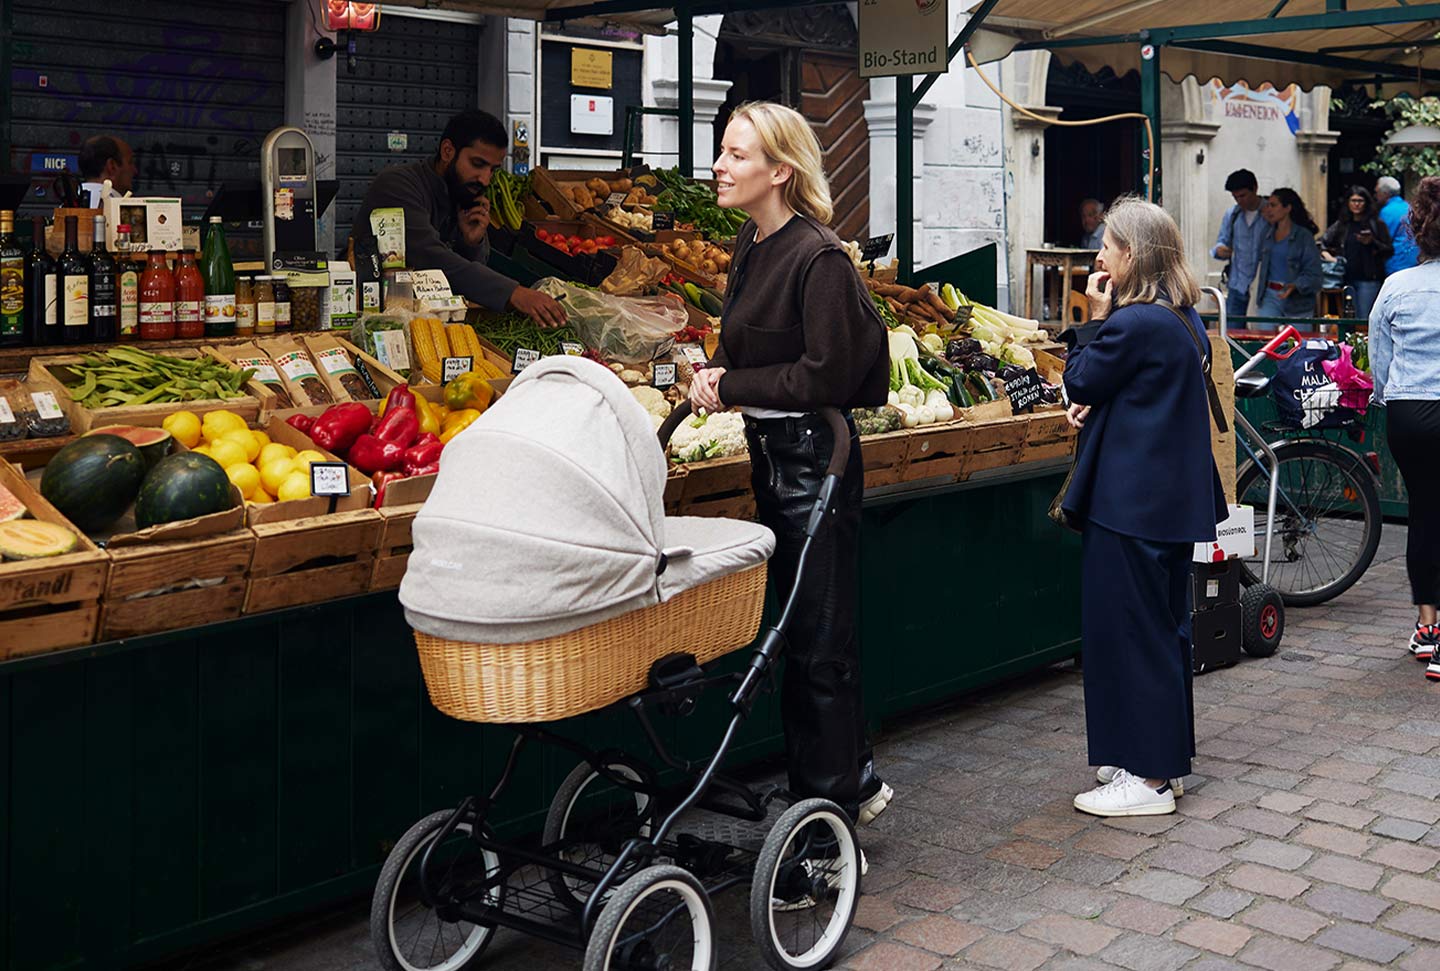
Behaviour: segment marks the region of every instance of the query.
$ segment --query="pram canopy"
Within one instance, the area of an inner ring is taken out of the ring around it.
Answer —
[[[413,550],[398,594],[412,628],[434,636],[473,643],[514,644],[559,635],[669,599],[691,587],[766,562],[774,549],[774,535],[760,524],[726,519],[664,516],[666,463],[649,415],[608,368],[584,358],[552,355],[526,368],[498,402],[446,447],[435,486],[413,525]]]

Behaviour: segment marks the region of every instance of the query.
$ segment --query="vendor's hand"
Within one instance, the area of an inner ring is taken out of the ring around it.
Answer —
[[[1297,286],[1293,284],[1286,284],[1279,292],[1280,299],[1288,299],[1297,293]]]
[[[1091,406],[1076,404],[1071,404],[1067,410],[1066,417],[1069,424],[1076,429],[1082,428],[1087,417],[1091,410]]]
[[[719,397],[719,383],[725,372],[725,368],[715,367],[708,367],[697,371],[691,384],[690,399],[694,411],[704,410],[709,413],[717,413],[723,411],[725,407]]]
[[[1371,245],[1374,241],[1374,236],[1372,231],[1368,229],[1361,229],[1356,235],[1357,241],[1365,245]]]
[[[481,195],[471,207],[459,213],[459,228],[461,236],[465,243],[472,247],[478,246],[485,240],[490,220],[490,201],[487,195]]]
[[[1332,263],[1336,261],[1336,257],[1327,251],[1321,249],[1320,256],[1323,262]]]
[[[513,291],[509,300],[509,306],[531,318],[534,322],[543,327],[552,328],[563,326],[567,323],[567,315],[559,303],[548,295],[536,290],[521,286]]]
[[[1232,258],[1233,252],[1232,247],[1221,245],[1217,245],[1214,251],[1217,258],[1224,260],[1228,260]]]
[[[1089,316],[1092,321],[1104,320],[1109,314],[1111,305],[1110,274],[1102,270],[1090,274],[1087,282],[1086,297],[1089,303]]]

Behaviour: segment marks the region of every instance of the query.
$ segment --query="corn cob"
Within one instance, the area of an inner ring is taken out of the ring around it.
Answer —
[[[436,355],[435,344],[429,328],[429,320],[425,318],[413,318],[410,324],[412,348],[419,368],[426,379],[438,383],[442,376],[442,362]]]

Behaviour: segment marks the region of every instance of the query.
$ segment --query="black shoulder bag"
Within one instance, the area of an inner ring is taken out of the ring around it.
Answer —
[[[1200,354],[1202,373],[1213,420],[1222,434],[1229,430],[1217,389],[1211,375],[1211,357],[1206,346],[1183,312],[1168,302],[1156,301],[1172,313],[1192,338]],[[1063,502],[1068,492],[1073,477],[1078,451],[1074,454],[1064,482],[1050,505],[1047,515],[1055,524],[1077,533],[1081,531],[1080,526],[1063,506]]]

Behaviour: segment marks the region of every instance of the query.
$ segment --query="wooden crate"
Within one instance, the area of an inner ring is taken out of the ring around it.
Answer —
[[[960,478],[966,478],[978,472],[1010,466],[1019,463],[1024,449],[1027,417],[1021,416],[967,424],[967,429],[971,435],[970,448]]]
[[[81,435],[98,425],[128,424],[151,427],[159,426],[167,416],[179,410],[187,410],[202,416],[208,411],[230,410],[252,424],[258,420],[261,409],[261,398],[273,396],[270,391],[253,379],[246,384],[247,395],[232,399],[206,399],[193,401],[121,406],[92,410],[72,401],[64,386],[73,376],[67,369],[68,365],[80,363],[83,359],[79,354],[50,357],[35,357],[30,360],[27,381],[33,390],[49,390],[54,392],[58,403],[65,412],[75,433]],[[167,356],[194,358],[201,357],[202,350],[177,348],[167,352]]]
[[[100,615],[100,602],[111,566],[106,554],[71,524],[32,487],[18,468],[0,460],[0,483],[25,505],[33,518],[62,525],[75,531],[79,542],[73,553],[37,560],[0,563],[0,660],[92,643],[95,639]]]
[[[1077,440],[1075,431],[1070,427],[1063,411],[1052,408],[1038,412],[1028,417],[1024,451],[1020,462],[1048,461],[1067,457],[1072,454]]]
[[[949,422],[910,429],[911,441],[905,468],[905,482],[938,477],[954,479],[962,475],[972,444],[972,426],[962,422]]]
[[[423,503],[413,503],[408,505],[385,507],[379,511],[382,523],[378,549],[371,575],[370,589],[374,591],[397,588],[404,574],[412,548],[412,529],[416,515]]]
[[[239,618],[245,598],[247,573],[256,544],[255,535],[245,528],[211,537],[123,547],[108,550],[112,565],[100,622],[100,640],[107,640],[204,625]]]
[[[567,192],[569,186],[584,183],[590,179],[597,178],[610,182],[631,176],[626,171],[554,170],[541,165],[532,169],[532,192],[558,216],[565,219],[575,219],[584,211],[573,202]],[[603,203],[606,199],[602,196],[596,202]]]
[[[901,429],[895,431],[861,438],[861,445],[865,487],[870,488],[893,485],[905,481],[907,463],[913,438],[912,430]]]
[[[248,614],[332,600],[368,591],[384,520],[372,509],[359,510],[298,519],[259,523],[252,526],[256,539],[243,611]]]
[[[751,467],[748,453],[686,464],[681,493],[676,514],[690,516],[710,516],[745,519],[754,518],[754,498],[751,491]]]

